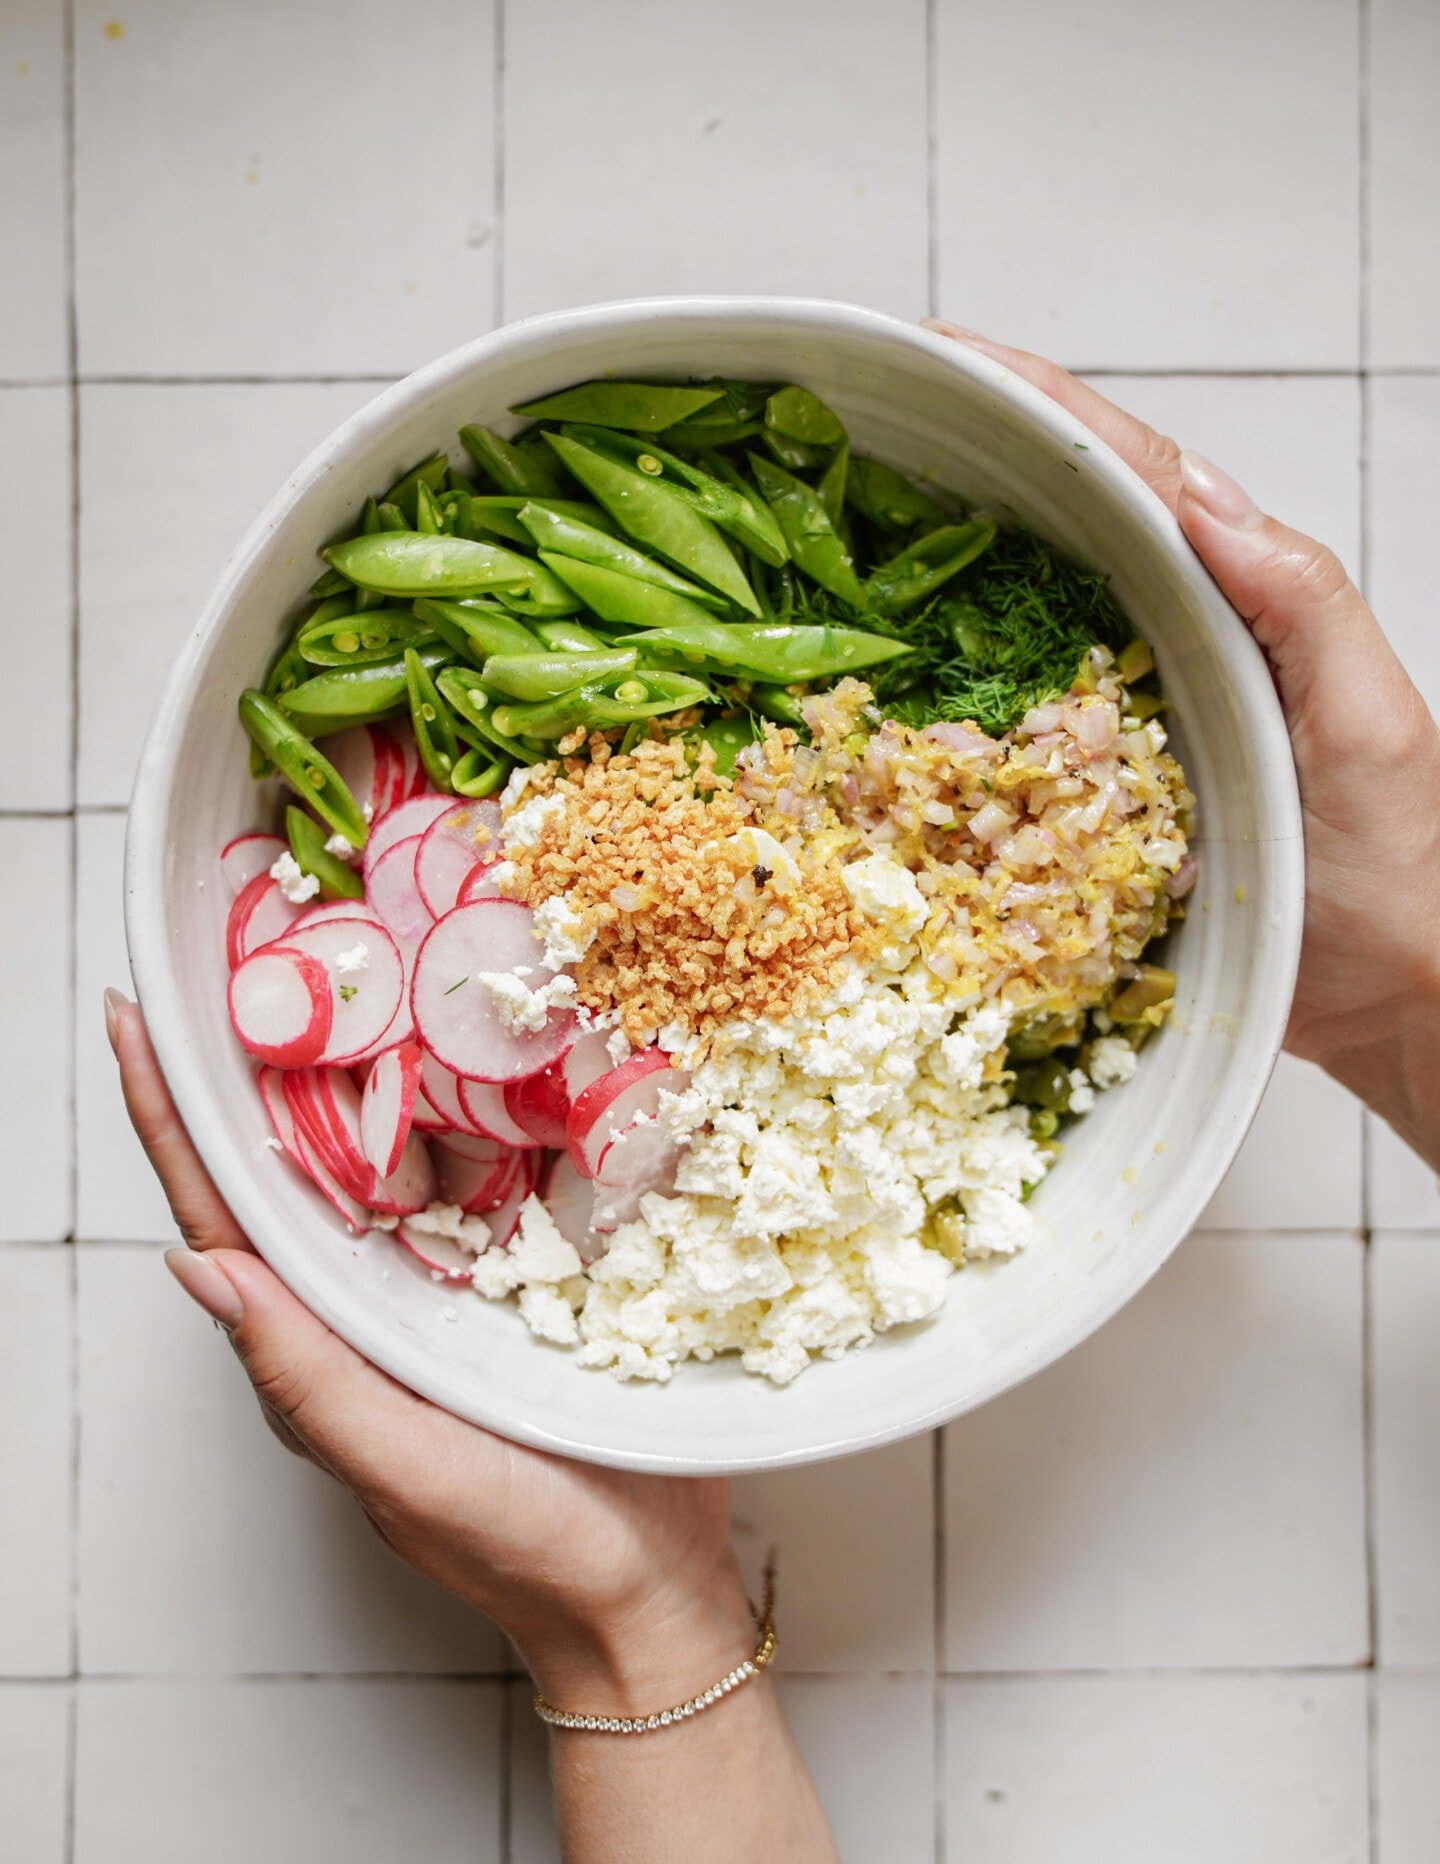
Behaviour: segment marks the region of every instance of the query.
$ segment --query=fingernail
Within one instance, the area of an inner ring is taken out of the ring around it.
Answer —
[[[118,1008],[130,1001],[122,992],[112,986],[104,990],[104,1010],[106,1031],[112,1050],[116,1050],[118,1035]]]
[[[244,1307],[236,1288],[220,1269],[204,1255],[180,1248],[172,1248],[165,1253],[166,1266],[187,1294],[228,1332],[233,1332],[244,1318]]]
[[[1250,497],[1234,479],[1198,453],[1186,451],[1180,455],[1181,478],[1186,492],[1212,516],[1229,527],[1242,531],[1255,528],[1262,520],[1263,515]]]
[[[945,320],[927,316],[921,320],[921,327],[931,330],[943,335],[966,341],[986,341],[981,333]]]

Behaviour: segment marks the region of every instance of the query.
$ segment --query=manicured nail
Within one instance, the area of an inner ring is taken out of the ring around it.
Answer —
[[[165,1253],[165,1262],[173,1276],[196,1303],[228,1332],[233,1332],[244,1318],[243,1304],[236,1288],[220,1269],[205,1256],[182,1248],[172,1248]]]
[[[104,1010],[106,1031],[112,1050],[116,1050],[118,1035],[118,1008],[131,1000],[116,988],[110,987],[104,991]]]
[[[981,333],[942,319],[931,317],[926,317],[921,320],[921,327],[934,331],[940,334],[964,341],[987,341]]]
[[[1251,530],[1262,522],[1263,515],[1250,497],[1233,478],[1199,454],[1185,450],[1180,457],[1181,478],[1186,492],[1212,516],[1229,527],[1239,530]]]

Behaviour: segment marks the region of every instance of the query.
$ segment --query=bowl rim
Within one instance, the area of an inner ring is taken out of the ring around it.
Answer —
[[[381,390],[332,431],[288,476],[226,557],[163,686],[144,741],[128,810],[124,872],[125,924],[134,982],[157,1058],[180,1113],[213,1112],[198,1056],[191,1054],[180,993],[166,987],[165,801],[174,786],[190,688],[200,664],[254,563],[286,513],[354,450],[381,436],[401,409],[488,362],[533,350],[559,353],[569,337],[606,329],[628,334],[647,324],[763,321],[804,331],[859,337],[923,352],[1017,409],[1029,422],[1070,445],[1083,435],[1089,472],[1143,519],[1153,544],[1195,588],[1208,623],[1226,636],[1224,652],[1239,708],[1274,785],[1268,785],[1279,919],[1269,930],[1266,970],[1273,988],[1247,1021],[1246,1037],[1257,1062],[1248,1080],[1228,1093],[1237,1150],[1257,1111],[1280,1050],[1298,966],[1303,925],[1304,869],[1300,803],[1289,736],[1266,660],[1161,500],[1103,440],[1032,384],[965,343],[861,306],[824,298],[694,294],[617,300],[548,312],[518,320],[456,347]],[[998,1376],[965,1394],[879,1424],[855,1418],[820,1425],[821,1440],[794,1447],[699,1459],[654,1448],[638,1451],[588,1446],[534,1418],[512,1416],[486,1396],[459,1414],[514,1441],[563,1456],[644,1472],[698,1475],[786,1467],[872,1449],[941,1425],[1028,1380],[1082,1343],[1124,1307],[1189,1235],[1215,1188],[1198,1177],[1169,1244],[1137,1264],[1093,1323],[1072,1339],[1046,1342],[1018,1376]],[[397,1332],[315,1269],[285,1235],[266,1234],[260,1254],[305,1305],[365,1357],[421,1395],[453,1411],[455,1394]],[[247,1235],[266,1227],[256,1179],[235,1148],[204,1156],[206,1166]]]

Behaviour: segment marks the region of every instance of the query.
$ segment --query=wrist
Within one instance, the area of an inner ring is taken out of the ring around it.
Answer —
[[[1333,1052],[1318,1057],[1327,1072],[1391,1125],[1403,1140],[1440,1172],[1440,949],[1432,950],[1427,940],[1425,949],[1409,953],[1394,969],[1401,988],[1391,1014],[1381,1019],[1383,1026],[1377,1029],[1373,1021],[1349,1043],[1337,1043]]]

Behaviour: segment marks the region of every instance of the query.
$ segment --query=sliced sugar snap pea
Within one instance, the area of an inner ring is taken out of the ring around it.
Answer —
[[[498,731],[493,722],[493,713],[496,702],[503,703],[503,696],[491,691],[479,673],[467,668],[447,667],[436,675],[437,688],[451,709],[452,724],[459,737],[472,746],[489,746],[516,762],[529,762],[529,753],[522,743]]]
[[[847,441],[838,445],[816,488],[817,495],[836,533],[845,538],[845,492],[849,466],[849,446]]]
[[[774,392],[766,401],[764,413],[765,424],[774,433],[788,440],[814,447],[827,447],[842,444],[846,439],[846,431],[838,416],[812,392],[795,385],[787,385]]]
[[[404,658],[404,671],[412,726],[422,764],[432,784],[441,791],[451,788],[451,776],[460,751],[449,712],[430,671],[415,650],[407,648]]]
[[[476,464],[501,493],[538,497],[564,496],[564,483],[553,462],[503,438],[489,428],[471,425],[459,429],[460,440]]]
[[[360,529],[362,535],[374,535],[383,528],[378,501],[373,496],[365,500]],[[356,611],[364,611],[380,605],[384,599],[378,592],[367,590],[355,590],[354,595],[354,606]],[[318,617],[312,616],[311,621],[315,621]]]
[[[494,714],[496,725],[509,735],[554,740],[581,726],[604,729],[701,705],[712,695],[706,682],[674,673],[658,672],[627,676],[608,684],[578,688],[553,700],[530,705],[510,704],[497,707]],[[617,688],[628,688],[623,699]]]
[[[302,872],[312,875],[319,883],[323,892],[333,898],[363,899],[364,886],[358,873],[344,861],[328,851],[325,845],[328,838],[323,828],[296,806],[288,805],[286,811],[286,832],[292,854]]]
[[[513,767],[513,761],[490,750],[472,746],[460,755],[451,774],[451,782],[455,793],[470,799],[481,799],[498,793],[506,783]]]
[[[856,629],[781,623],[724,623],[705,621],[622,637],[622,644],[636,648],[643,664],[690,666],[706,671],[746,673],[770,685],[786,685],[834,678],[904,656],[912,651],[904,642]]]
[[[520,513],[527,505],[572,520],[611,536],[615,534],[614,522],[601,506],[588,501],[556,499],[532,502],[522,495],[467,496],[463,509],[465,528],[460,529],[460,535],[492,534],[503,536],[530,551],[535,547],[534,536],[521,519]]]
[[[595,685],[633,671],[638,660],[635,648],[523,655],[500,655],[489,657],[481,671],[486,684],[513,699],[531,703],[556,697],[580,685]]]
[[[930,597],[962,569],[982,555],[996,539],[996,525],[987,521],[975,521],[945,526],[927,534],[875,570],[864,585],[865,606],[875,613],[890,616],[905,614]]]
[[[447,457],[438,452],[403,475],[385,494],[380,504],[389,504],[402,512],[408,525],[413,526],[416,517],[418,490],[422,484],[432,491],[443,482],[447,469]]]
[[[307,594],[318,600],[324,600],[344,592],[347,586],[347,580],[337,570],[329,569],[316,578]]]
[[[708,609],[724,612],[731,606],[716,592],[694,582],[620,539],[597,529],[550,505],[526,504],[517,516],[543,554],[547,552],[595,565],[674,592]]]
[[[359,805],[333,766],[313,746],[282,709],[259,692],[249,688],[240,695],[238,706],[240,721],[258,747],[291,786],[332,828],[345,836],[355,848],[363,848],[369,832]]]
[[[510,551],[484,543],[441,535],[428,535],[411,531],[362,536],[329,547],[324,555],[351,582],[389,596],[454,595],[523,587],[533,576],[533,566]]]
[[[424,535],[437,535],[452,527],[447,525],[446,518],[429,486],[423,480],[417,483],[415,505],[415,532]]]
[[[512,408],[512,413],[531,419],[576,422],[653,434],[690,417],[723,397],[721,387],[690,388],[635,382],[596,380]]]
[[[782,685],[758,683],[751,687],[747,701],[754,711],[777,723],[799,729],[805,725],[801,698]]]
[[[387,607],[329,617],[319,622],[311,618],[297,637],[296,645],[308,664],[327,667],[371,665],[394,657],[404,646],[420,646],[435,639],[434,633],[405,609]]]
[[[884,530],[892,532],[908,530],[917,525],[936,527],[949,522],[948,515],[919,485],[874,459],[855,459],[850,462],[845,489],[846,500],[854,510]]]
[[[755,742],[757,734],[752,721],[744,715],[733,715],[712,720],[684,735],[689,742],[710,744],[715,753],[715,768],[722,775],[733,775],[739,753],[746,745]]]
[[[413,606],[417,620],[429,627],[457,654],[473,661],[477,669],[490,654],[535,652],[540,650],[541,640],[527,625],[498,605],[479,601],[471,603],[422,599]]]
[[[580,653],[610,648],[610,641],[590,627],[571,618],[562,618],[555,620],[535,622],[533,631],[543,646],[555,652]]]
[[[630,628],[657,628],[706,621],[722,629],[729,625],[684,595],[607,567],[541,551],[541,561],[572,588],[578,598],[604,622],[622,624]]]
[[[760,443],[776,463],[795,473],[823,471],[828,461],[830,449],[792,440],[768,427],[762,427],[758,438]]]
[[[398,654],[386,661],[370,666],[338,668],[315,674],[281,697],[281,707],[294,718],[334,720],[328,729],[339,729],[343,724],[368,722],[399,706],[406,697],[404,662]],[[413,649],[431,670],[446,663],[451,656],[447,646]]]
[[[862,603],[862,589],[850,554],[835,529],[817,491],[774,462],[753,453],[749,456],[759,489],[774,514],[796,565],[824,588],[857,611]]]

